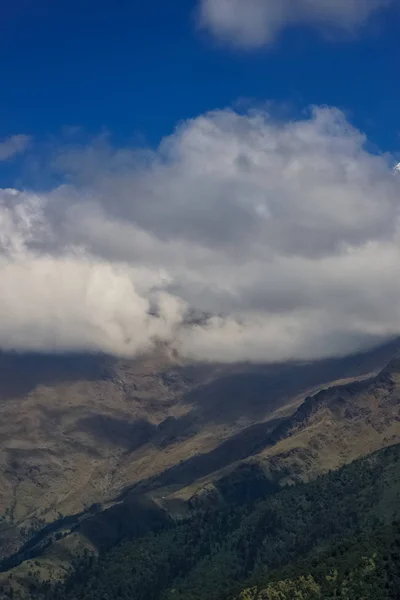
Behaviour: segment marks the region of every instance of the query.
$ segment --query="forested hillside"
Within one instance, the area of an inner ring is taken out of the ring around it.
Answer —
[[[166,526],[163,530],[132,541],[127,540],[98,559],[87,553],[79,560],[65,583],[54,586],[37,584],[32,572],[31,597],[55,600],[147,600],[159,598],[166,600],[216,600],[239,597],[243,600],[272,600],[328,598],[340,597],[355,600],[387,600],[398,597],[400,587],[400,447],[398,444],[321,477],[314,482],[284,489],[252,504],[235,503],[213,510],[208,509],[194,514],[192,518]]]
[[[388,600],[399,597],[400,583],[399,571],[400,551],[400,522],[396,521],[384,526],[377,524],[367,533],[350,537],[340,544],[334,545],[322,554],[315,553],[305,560],[265,577],[264,582],[260,579],[256,585],[244,589],[235,600],[331,600],[338,598],[345,600]]]

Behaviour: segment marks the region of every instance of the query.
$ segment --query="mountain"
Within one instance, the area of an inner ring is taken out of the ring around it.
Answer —
[[[221,599],[256,600],[328,599],[341,597],[350,600],[397,600],[400,583],[400,444],[378,452],[319,478],[311,483],[287,487],[270,493],[259,502],[227,505],[194,514],[190,519],[167,524],[159,531],[122,544],[97,559],[87,554],[78,562],[65,583],[54,587],[38,583],[34,566],[30,578],[34,597],[49,600],[131,599],[146,600],[161,598],[168,600],[217,600]]]
[[[336,469],[345,464],[386,446],[400,442],[400,359],[395,358],[376,376],[347,384],[330,387],[306,398],[292,415],[280,420],[278,424],[271,422],[250,428],[236,437],[236,447],[231,447],[232,439],[222,445],[214,452],[214,456],[224,448],[230,451],[231,463],[224,468],[218,469],[208,477],[202,477],[201,466],[205,462],[204,457],[192,459],[162,474],[150,483],[150,489],[159,486],[164,488],[164,496],[169,486],[180,484],[181,489],[173,492],[173,497],[197,503],[218,497],[222,490],[233,485],[238,489],[243,481],[244,490],[249,475],[264,477],[273,484],[286,485],[307,481],[329,470]],[[241,452],[241,460],[236,460]]]
[[[187,363],[160,350],[157,354],[132,361],[99,356],[64,356],[0,355],[0,425],[2,442],[0,456],[0,548],[3,572],[14,567],[15,576],[24,578],[32,560],[39,561],[45,578],[62,576],[76,554],[87,548],[96,552],[113,546],[124,536],[136,537],[205,507],[234,502],[250,502],[285,485],[305,481],[363,455],[400,440],[397,403],[398,381],[397,362],[376,374],[399,350],[398,340],[381,348],[353,357],[312,363],[273,365],[224,365]]]

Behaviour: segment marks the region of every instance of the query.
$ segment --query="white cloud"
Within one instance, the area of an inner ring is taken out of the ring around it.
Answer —
[[[113,354],[133,355],[151,350],[153,344],[156,340],[167,341],[173,336],[174,326],[180,322],[181,304],[179,300],[167,294],[150,294],[150,290],[141,290],[147,294],[138,292],[136,279],[138,273],[126,266],[107,264],[77,256],[66,256],[61,258],[25,256],[12,261],[4,260],[0,262],[0,270],[2,281],[2,290],[0,294],[0,310],[3,317],[0,322],[0,337],[4,349],[76,351],[100,351]],[[156,316],[149,313],[154,303],[158,312]]]
[[[107,145],[61,149],[56,160],[58,168],[68,169],[69,184],[41,195],[4,189],[0,196],[0,343],[2,348],[41,350],[95,350],[130,356],[150,349],[157,339],[168,343],[190,358],[226,361],[308,359],[345,354],[366,348],[400,334],[400,179],[392,176],[393,161],[387,156],[372,155],[365,148],[365,137],[349,125],[342,113],[334,109],[318,108],[306,119],[278,124],[262,111],[241,115],[229,110],[212,112],[182,124],[154,153],[112,149]],[[184,324],[188,310],[214,315],[196,326]]]
[[[238,45],[248,47],[259,47],[272,43],[284,28],[297,24],[305,24],[322,28],[333,28],[349,32],[353,32],[363,25],[374,12],[391,4],[392,0],[201,0],[199,14],[200,23],[219,39]]]
[[[29,145],[31,140],[30,136],[19,134],[21,135],[14,135],[7,138],[0,142],[0,161],[4,161],[12,158],[16,155],[25,152],[25,151]]]

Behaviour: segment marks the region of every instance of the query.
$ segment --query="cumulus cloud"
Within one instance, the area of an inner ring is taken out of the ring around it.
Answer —
[[[31,191],[3,190],[0,195],[0,345],[5,349],[104,351],[129,357],[149,350],[160,340],[190,359],[225,361],[278,361],[343,355],[367,348],[400,334],[400,178],[394,175],[391,157],[369,153],[364,134],[353,128],[339,110],[316,107],[308,118],[280,123],[258,110],[244,115],[230,110],[212,112],[181,124],[173,135],[163,140],[156,152],[114,149],[102,141],[91,146],[60,149],[53,164],[64,172],[69,183],[38,195]]]
[[[374,12],[391,4],[392,0],[201,0],[199,12],[200,24],[207,29],[218,38],[237,45],[248,47],[259,47],[272,43],[284,28],[297,24],[305,24],[322,28],[333,28],[348,32],[353,32],[363,25]]]
[[[0,161],[4,161],[12,158],[18,154],[25,152],[25,151],[29,145],[31,140],[30,136],[21,134],[19,135],[14,135],[7,138],[0,142]]]
[[[0,205],[0,276],[2,284],[0,294],[0,347],[4,350],[53,351],[91,351],[130,356],[151,351],[156,342],[172,340],[175,327],[183,320],[183,303],[180,299],[163,292],[166,276],[160,271],[100,259],[75,244],[58,245],[57,240],[57,228],[52,229],[45,211],[50,209],[51,198],[6,189],[2,191]]]

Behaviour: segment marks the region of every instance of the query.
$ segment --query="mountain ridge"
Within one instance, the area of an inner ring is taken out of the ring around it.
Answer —
[[[117,541],[123,517],[148,504],[175,518],[207,505],[230,501],[235,496],[249,499],[248,482],[260,495],[280,486],[305,481],[399,439],[396,397],[398,360],[384,367],[400,348],[398,341],[378,350],[354,357],[317,363],[274,365],[194,365],[168,359],[162,355],[134,361],[91,361],[78,366],[78,377],[74,377],[74,358],[67,360],[67,374],[54,383],[54,373],[63,369],[62,360],[46,380],[45,359],[38,359],[39,368],[28,381],[30,389],[9,394],[10,386],[0,389],[0,411],[11,426],[11,436],[7,433],[0,458],[10,460],[0,464],[0,502],[9,493],[11,512],[4,514],[0,534],[0,548],[3,558],[15,555],[17,562],[25,559],[25,548],[31,548],[36,556],[62,554],[70,559],[79,548],[89,547],[96,551],[96,529],[109,530],[108,539]],[[335,442],[343,433],[344,451],[336,455]],[[364,436],[364,447],[352,447],[351,439]],[[0,371],[5,377],[5,369],[0,356]],[[375,409],[367,413],[368,402]],[[63,488],[57,487],[61,476]],[[386,393],[387,404],[381,404]]]

